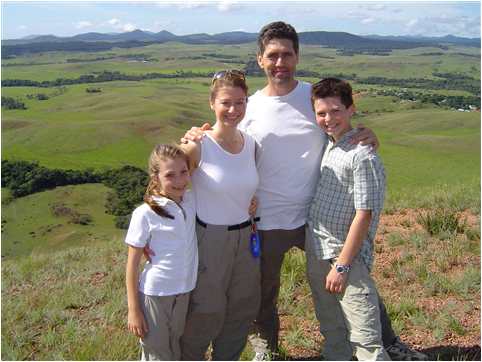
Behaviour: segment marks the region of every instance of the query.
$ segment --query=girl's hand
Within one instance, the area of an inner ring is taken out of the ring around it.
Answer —
[[[143,314],[141,310],[138,310],[134,311],[129,311],[128,314],[128,330],[136,336],[142,338],[146,335],[148,331],[147,322],[146,322]]]
[[[258,204],[258,201],[256,197],[254,195],[252,199],[248,210],[248,212],[251,217],[253,217],[255,216]]]
[[[340,293],[344,290],[348,277],[348,273],[338,273],[334,267],[330,270],[330,271],[326,278],[326,290],[327,290],[331,293]]]
[[[211,129],[211,127],[209,123],[205,123],[200,127],[193,127],[188,131],[185,134],[181,139],[181,143],[188,143],[188,141],[197,142],[201,141],[204,135],[204,131]]]

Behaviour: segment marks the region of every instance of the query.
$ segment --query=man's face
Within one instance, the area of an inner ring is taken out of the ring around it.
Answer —
[[[293,47],[292,41],[288,39],[271,39],[265,46],[264,54],[258,56],[257,58],[259,66],[265,71],[269,81],[278,84],[291,83],[294,79],[297,64],[299,59]]]
[[[355,110],[355,106],[353,104],[347,108],[341,101],[339,97],[328,97],[324,98],[319,98],[314,101],[314,107],[317,123],[326,133],[337,141],[347,132],[352,129],[350,119]]]

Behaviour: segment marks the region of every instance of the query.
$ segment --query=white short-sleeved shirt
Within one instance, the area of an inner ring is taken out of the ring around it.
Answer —
[[[195,286],[197,277],[198,259],[198,253],[195,229],[195,200],[191,191],[187,191],[180,204],[182,209],[173,201],[167,198],[154,196],[154,200],[170,214],[175,217],[172,219],[159,216],[145,203],[134,210],[126,237],[124,242],[134,247],[143,248],[148,242],[155,255],[151,257],[152,261],[147,263],[140,277],[139,286],[139,291],[146,295],[157,296],[164,296],[185,293],[191,291]]]
[[[261,219],[257,227],[262,230],[280,229],[289,230],[297,228],[305,224],[309,208],[319,176],[319,167],[324,147],[328,138],[316,123],[315,116],[311,103],[311,84],[299,80],[296,88],[286,95],[282,96],[265,96],[262,91],[258,91],[248,99],[246,115],[239,126],[255,139],[259,147],[257,151],[257,165],[260,181],[256,195],[258,199],[258,208],[257,213]]]

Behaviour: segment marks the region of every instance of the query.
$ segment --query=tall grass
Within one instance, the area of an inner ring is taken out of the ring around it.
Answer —
[[[26,359],[47,360],[127,360],[138,359],[138,344],[135,338],[126,332],[126,301],[124,281],[125,256],[126,252],[123,242],[107,244],[97,248],[88,247],[74,248],[69,250],[6,261],[2,262],[2,347],[1,356],[3,360],[22,360]]]

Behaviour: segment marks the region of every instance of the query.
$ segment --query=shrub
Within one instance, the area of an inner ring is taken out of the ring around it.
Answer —
[[[44,94],[40,93],[42,94],[37,94],[36,96],[37,100],[47,100],[50,98],[45,94]]]
[[[27,109],[27,108],[24,103],[20,101],[10,97],[6,97],[2,96],[1,99],[1,106],[6,109],[19,109],[23,110]]]
[[[88,93],[98,93],[102,92],[101,88],[86,88],[85,92],[86,91]]]
[[[460,232],[464,232],[466,228],[466,221],[461,219],[459,215],[455,212],[451,210],[445,209],[437,209],[433,210],[419,213],[417,218],[417,222],[422,225],[429,234],[433,236],[441,235],[446,234],[452,234]]]

